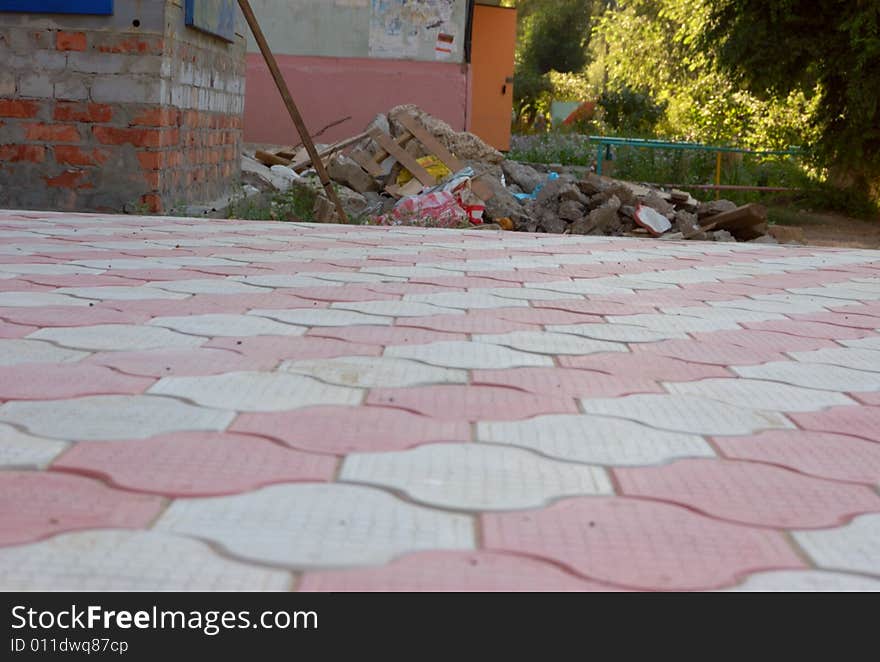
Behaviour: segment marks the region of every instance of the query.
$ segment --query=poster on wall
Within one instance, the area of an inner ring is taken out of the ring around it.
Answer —
[[[113,15],[113,0],[0,0],[0,11],[13,12],[79,14]]]
[[[230,42],[235,40],[236,9],[237,5],[236,0],[186,0],[185,7],[185,19],[186,25]]]
[[[417,58],[430,51],[437,60],[451,59],[456,41],[456,27],[453,20],[457,4],[461,4],[466,0],[372,0],[370,29],[369,50],[370,57],[402,59]]]

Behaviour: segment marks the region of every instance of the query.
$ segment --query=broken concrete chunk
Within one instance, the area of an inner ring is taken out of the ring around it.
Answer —
[[[603,191],[608,188],[608,184],[598,175],[591,173],[578,183],[581,192],[588,196],[592,196]]]
[[[545,176],[529,166],[518,163],[514,161],[506,160],[501,164],[505,176],[509,184],[513,184],[519,187],[523,193],[530,194],[544,181]]]
[[[603,234],[611,236],[618,236],[623,232],[623,227],[616,208],[612,205],[606,204],[590,212],[589,221]],[[618,201],[618,209],[619,207],[619,199]]]
[[[635,216],[636,223],[647,230],[656,237],[671,229],[672,224],[665,216],[655,209],[646,205],[641,205],[636,209]]]
[[[330,161],[327,166],[327,171],[330,178],[337,182],[346,186],[361,194],[371,191],[379,191],[379,186],[375,179],[363,170],[361,166],[353,160],[346,156],[341,154],[337,154]]]
[[[586,212],[586,207],[578,202],[570,200],[564,200],[559,208],[558,215],[561,219],[572,222],[580,219],[584,217]]]
[[[652,209],[658,212],[668,220],[674,216],[675,212],[674,206],[667,201],[656,191],[652,191],[649,195],[640,198],[641,205]]]
[[[697,213],[700,221],[725,212],[731,211],[736,209],[737,205],[731,201],[723,199],[701,204],[698,207]]]
[[[735,242],[736,240],[733,235],[729,232],[725,230],[718,230],[711,233],[713,240],[719,242]]]
[[[591,218],[587,217],[575,221],[569,226],[571,234],[586,235],[591,234],[597,230],[597,225]]]

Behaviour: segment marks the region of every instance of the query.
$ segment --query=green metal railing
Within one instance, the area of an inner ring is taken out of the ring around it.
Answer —
[[[603,165],[606,158],[606,151],[610,151],[610,146],[626,146],[657,149],[705,151],[716,153],[715,185],[700,185],[699,188],[715,189],[717,196],[722,189],[750,190],[766,191],[773,190],[788,190],[774,187],[725,186],[721,184],[722,164],[722,153],[736,153],[769,156],[775,155],[784,156],[795,156],[803,154],[803,149],[799,147],[793,147],[786,150],[755,150],[733,147],[708,145],[699,143],[675,142],[657,140],[599,136],[589,136],[590,141],[597,144],[597,160],[596,171],[598,175],[603,175]]]

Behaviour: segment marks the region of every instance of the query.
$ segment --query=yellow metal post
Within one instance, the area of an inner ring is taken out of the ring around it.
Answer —
[[[716,153],[716,172],[715,183],[716,187],[720,187],[721,183],[722,157],[722,154],[720,151]],[[720,200],[721,193],[720,188],[716,188],[716,200]]]

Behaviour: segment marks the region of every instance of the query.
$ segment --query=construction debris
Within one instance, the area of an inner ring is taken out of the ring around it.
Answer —
[[[316,150],[350,218],[373,224],[411,224],[447,227],[471,227],[484,225],[516,231],[613,236],[637,236],[687,240],[756,241],[768,236],[767,212],[763,206],[752,204],[741,207],[725,199],[700,204],[689,192],[675,189],[671,191],[596,175],[586,169],[532,165],[509,160],[474,134],[459,132],[413,105],[406,105],[377,116],[362,133],[331,145],[316,145]],[[313,213],[315,220],[333,220],[333,210],[320,183],[316,182],[309,155],[288,148],[273,152],[260,151],[242,161],[251,185],[262,188],[254,179],[263,176],[276,190],[300,189],[315,197]]]

